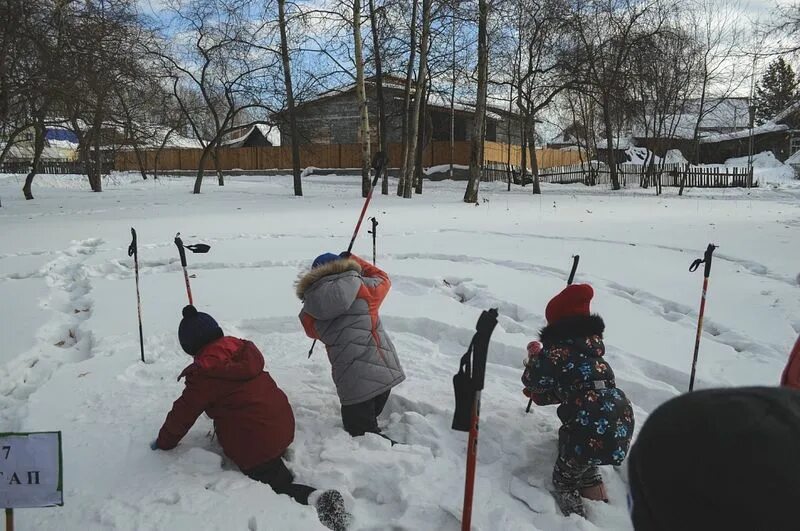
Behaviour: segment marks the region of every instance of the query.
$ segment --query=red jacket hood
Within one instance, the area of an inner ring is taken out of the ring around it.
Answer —
[[[228,336],[225,336],[207,345],[195,358],[193,363],[185,368],[177,379],[180,380],[183,376],[198,375],[213,378],[229,380],[246,381],[256,377],[263,372],[265,362],[262,354],[252,342]]]

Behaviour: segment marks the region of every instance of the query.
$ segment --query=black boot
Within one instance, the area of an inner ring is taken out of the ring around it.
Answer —
[[[576,514],[584,518],[586,517],[584,505],[580,494],[578,490],[556,490],[553,494],[561,511],[564,516],[568,516],[572,514]]]
[[[351,515],[347,513],[341,493],[335,490],[329,490],[322,493],[316,501],[316,508],[320,522],[326,527],[334,531],[346,531],[350,521]]]

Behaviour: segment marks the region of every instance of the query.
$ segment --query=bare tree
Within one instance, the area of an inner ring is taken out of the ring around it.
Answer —
[[[513,61],[517,69],[513,81],[516,86],[517,97],[516,104],[523,118],[523,130],[525,159],[529,153],[533,176],[532,194],[541,194],[537,157],[535,147],[536,135],[536,123],[538,115],[554,101],[557,96],[574,84],[569,66],[574,60],[574,51],[571,47],[573,41],[567,21],[567,6],[559,0],[521,0],[517,5],[515,16],[518,17],[518,57]]]
[[[422,0],[422,28],[419,55],[419,69],[416,82],[414,103],[409,122],[408,152],[405,164],[405,175],[401,176],[404,181],[403,197],[408,198],[412,197],[412,185],[415,162],[419,140],[419,127],[423,106],[423,90],[428,74],[427,70],[428,46],[430,32],[431,10],[431,0]]]
[[[645,138],[652,138],[652,142],[644,142],[650,147],[645,161],[641,185],[646,188],[651,182],[655,185],[657,195],[661,193],[661,181],[659,177],[664,168],[666,148],[683,121],[687,106],[700,78],[702,55],[698,45],[687,32],[674,23],[664,27],[662,31],[643,41],[632,57],[631,68],[632,107],[635,111],[635,123]],[[661,163],[656,163],[656,156],[661,156]]]
[[[488,79],[488,31],[487,31],[489,12],[488,0],[479,0],[478,13],[478,42],[477,89],[475,111],[472,130],[469,172],[469,178],[464,197],[464,203],[478,203],[478,191],[482,173],[483,161],[483,150],[486,115]]]
[[[583,0],[572,7],[569,22],[578,46],[575,65],[574,79],[583,81],[581,88],[588,95],[595,99],[602,113],[603,135],[605,139],[612,186],[614,190],[620,189],[616,157],[617,139],[620,132],[619,123],[624,121],[625,100],[627,88],[627,71],[632,52],[642,42],[661,29],[664,19],[661,0]]]
[[[287,35],[287,23],[285,11],[285,0],[277,0],[278,6],[278,18],[280,30],[281,44],[281,55],[289,119],[291,142],[294,188],[294,192],[296,196],[303,196],[302,188],[300,152],[300,138],[298,133],[291,73],[291,69]]]
[[[271,38],[272,25],[270,20],[261,18],[255,21],[250,17],[250,3],[246,0],[170,0],[167,7],[173,16],[175,26],[172,31],[181,30],[182,39],[170,39],[164,36],[159,46],[151,49],[151,53],[160,63],[165,72],[175,79],[173,94],[183,110],[194,136],[203,146],[193,192],[200,193],[206,164],[210,157],[217,172],[219,184],[224,185],[224,177],[221,170],[219,149],[225,136],[238,129],[251,127],[266,122],[266,118],[251,118],[256,113],[268,114],[277,110],[264,98],[263,79],[280,68],[280,51]],[[194,91],[201,96],[202,109],[192,109],[183,96]]]
[[[723,104],[731,96],[738,92],[747,78],[737,73],[735,57],[743,42],[744,31],[739,21],[742,15],[738,2],[716,2],[712,0],[696,0],[689,12],[690,22],[686,25],[693,30],[693,39],[700,48],[700,83],[697,93],[698,101],[692,139],[695,147],[691,157],[695,163],[700,162],[700,135],[702,123]]]
[[[400,177],[398,181],[397,195],[401,197],[406,197],[406,189],[410,188],[411,184],[407,180],[408,171],[407,164],[410,150],[409,143],[409,128],[411,108],[412,86],[415,59],[417,50],[416,41],[417,30],[416,30],[418,6],[420,0],[412,0],[412,10],[410,27],[409,32],[410,37],[409,56],[406,66],[406,71],[402,121],[401,130],[402,145],[401,156]]]
[[[371,184],[370,177],[370,166],[371,166],[369,117],[366,93],[363,54],[363,44],[361,30],[361,0],[353,0],[352,9],[353,44],[356,67],[356,95],[360,119],[360,133],[362,172],[362,196],[367,197]]]
[[[375,0],[369,0],[369,8],[371,29],[373,45],[373,53],[375,68],[377,111],[379,150],[386,153],[388,149],[388,136],[386,108],[383,86],[383,65],[381,57],[382,42],[378,20],[378,11],[375,6]],[[381,191],[383,195],[388,195],[388,166],[383,171]]]

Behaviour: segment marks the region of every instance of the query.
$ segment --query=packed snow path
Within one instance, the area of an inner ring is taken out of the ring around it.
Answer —
[[[355,516],[353,529],[458,530],[462,499],[466,434],[450,431],[453,404],[451,379],[482,309],[499,307],[500,320],[491,344],[482,412],[474,527],[481,530],[628,529],[625,470],[604,469],[612,504],[589,504],[589,520],[560,517],[548,492],[559,424],[553,407],[536,407],[526,416],[520,381],[525,345],[543,324],[545,303],[563,286],[574,254],[582,255],[576,281],[591,283],[597,289],[593,309],[606,319],[608,354],[619,384],[633,399],[639,427],[656,405],[686,389],[702,278],[687,269],[711,241],[720,245],[713,267],[698,373],[700,387],[775,383],[800,327],[800,188],[789,185],[750,191],[691,192],[679,199],[670,189],[661,199],[641,190],[613,193],[597,188],[546,186],[542,197],[531,197],[525,188],[506,193],[503,185],[485,185],[480,207],[461,204],[462,184],[430,183],[424,195],[410,201],[376,195],[371,214],[379,217],[378,263],[392,276],[393,288],[381,312],[409,378],[394,391],[381,420],[389,436],[406,444],[393,447],[375,435],[351,440],[341,429],[338,403],[323,348],[306,360],[309,343],[299,325],[292,282],[317,254],[345,248],[361,203],[357,177],[306,178],[306,198],[293,198],[286,177],[231,179],[223,189],[208,184],[203,195],[191,196],[189,180],[138,181],[134,176],[117,176],[104,194],[87,193],[85,182],[47,175],[35,189],[36,201],[23,202],[16,177],[0,177],[0,320],[4,342],[0,355],[0,423],[7,430],[63,430],[65,469],[65,507],[17,511],[20,529],[204,529],[299,530],[322,529],[313,511],[244,477],[222,458],[218,445],[208,435],[212,423],[203,416],[174,452],[152,452],[148,446],[183,385],[174,379],[190,360],[177,344],[176,331],[186,296],[173,236],[180,230],[187,244],[201,240],[212,245],[210,254],[188,256],[196,305],[215,316],[228,334],[252,339],[264,352],[270,372],[289,396],[298,423],[289,463],[300,481],[342,490]],[[126,254],[131,225],[139,235],[146,364],[140,364],[132,261]],[[365,228],[354,251],[369,257],[372,247]]]

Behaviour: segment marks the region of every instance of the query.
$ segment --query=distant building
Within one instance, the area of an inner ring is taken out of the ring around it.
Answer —
[[[354,84],[328,91],[310,100],[298,104],[296,108],[299,135],[303,144],[354,144],[360,142],[360,117]],[[449,141],[451,137],[451,111],[449,101],[430,97],[420,127],[426,141]],[[404,79],[386,76],[383,81],[383,86],[388,125],[388,143],[402,143],[401,133],[404,96]],[[486,115],[486,140],[516,144],[520,142],[521,120],[519,115],[499,108],[489,106]],[[474,114],[474,105],[456,102],[454,106],[453,136],[455,141],[467,141],[471,139],[471,131]],[[377,93],[375,80],[371,78],[365,81],[368,103],[370,138],[377,139]],[[281,145],[291,145],[291,137],[288,125],[288,116],[285,111],[272,117],[279,127],[281,136]]]
[[[269,127],[258,124],[249,127],[245,127],[237,129],[226,135],[222,140],[221,147],[228,148],[253,147],[262,147],[271,146],[274,144],[267,138],[270,133]]]

